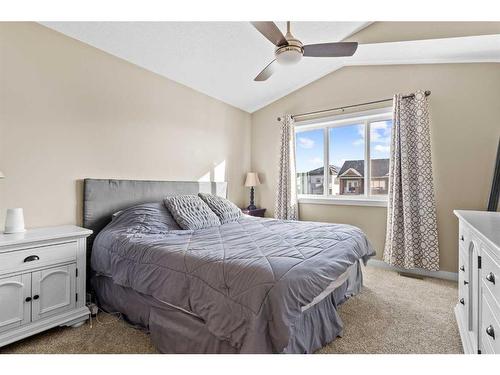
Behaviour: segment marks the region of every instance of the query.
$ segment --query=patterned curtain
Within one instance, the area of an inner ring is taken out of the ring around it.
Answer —
[[[291,115],[285,115],[281,125],[281,140],[279,160],[278,182],[277,186],[278,190],[275,205],[275,217],[278,219],[293,220],[298,220],[298,206],[296,188],[295,153],[295,140],[294,121]]]
[[[427,96],[423,91],[417,91],[414,96],[405,98],[400,94],[394,96],[393,130],[391,142],[390,175],[386,241],[384,252],[384,261],[394,266],[407,269],[420,268],[435,271],[439,270],[439,256],[436,211],[433,182],[431,155],[430,132],[430,122]]]

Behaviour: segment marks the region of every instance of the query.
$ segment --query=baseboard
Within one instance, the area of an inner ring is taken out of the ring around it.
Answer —
[[[381,260],[371,258],[368,262],[368,265],[374,267],[386,269],[398,272],[403,272],[427,277],[431,277],[448,280],[454,281],[458,281],[458,273],[451,272],[445,271],[431,271],[420,269],[412,269],[408,270],[392,266],[388,264]]]

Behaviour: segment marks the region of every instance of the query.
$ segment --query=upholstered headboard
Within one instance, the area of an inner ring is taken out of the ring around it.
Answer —
[[[224,197],[227,195],[227,182],[165,181],[126,180],[106,179],[84,179],[84,186],[83,211],[83,227],[93,230],[93,233],[87,241],[88,249],[91,249],[94,237],[110,222],[112,214],[116,212],[131,206],[143,203],[158,202],[168,195],[191,194],[196,194],[200,192],[205,192],[215,194]]]

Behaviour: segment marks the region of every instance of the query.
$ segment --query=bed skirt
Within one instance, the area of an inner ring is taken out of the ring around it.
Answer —
[[[346,280],[323,299],[303,312],[290,328],[290,339],[286,348],[279,350],[273,348],[265,333],[252,333],[259,344],[251,344],[237,348],[233,347],[229,342],[219,339],[208,330],[203,320],[194,314],[125,287],[115,284],[111,278],[98,275],[93,276],[92,283],[100,307],[107,312],[120,312],[129,323],[142,327],[150,333],[152,342],[161,353],[188,353],[192,354],[211,353],[223,353],[227,354],[246,353],[312,353],[342,335],[343,324],[337,310],[338,306],[360,291],[362,284],[362,275],[360,262],[356,262],[350,269]]]

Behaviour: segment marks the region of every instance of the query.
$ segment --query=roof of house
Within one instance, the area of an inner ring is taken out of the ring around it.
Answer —
[[[339,176],[343,175],[345,173],[350,169],[354,169],[356,171],[362,176],[364,176],[364,160],[348,160],[346,161],[345,161],[341,168],[339,172]]]
[[[371,176],[376,178],[377,177],[384,177],[388,175],[389,171],[389,159],[371,159]],[[348,160],[344,162],[338,174],[340,176],[345,173],[350,169],[354,169],[356,171],[362,176],[364,176],[364,160]]]
[[[324,167],[320,167],[315,169],[304,173],[306,173],[309,175],[323,175],[324,173]],[[330,170],[330,174],[333,175],[337,175],[340,168],[339,167],[334,165],[331,165],[329,166]]]

